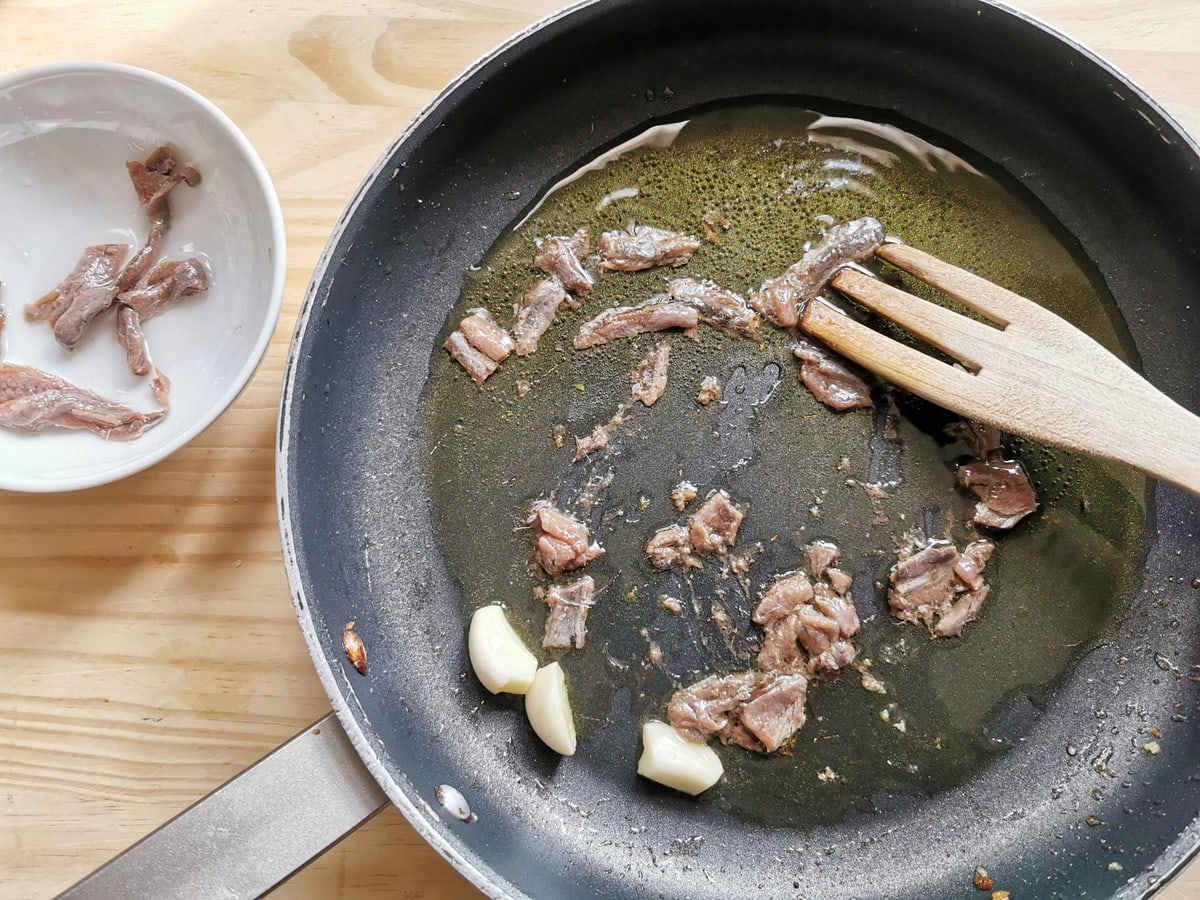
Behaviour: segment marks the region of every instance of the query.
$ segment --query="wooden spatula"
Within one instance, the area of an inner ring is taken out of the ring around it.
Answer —
[[[1016,434],[1075,451],[1117,461],[1200,495],[1200,419],[1163,394],[1105,348],[1071,324],[1032,301],[918,249],[901,243],[885,243],[875,255],[948,295],[995,324],[984,324],[908,293],[852,268],[841,269],[830,282],[835,289],[959,361],[960,369],[868,328],[820,298],[807,304],[800,326],[852,361],[909,391],[956,413]]]

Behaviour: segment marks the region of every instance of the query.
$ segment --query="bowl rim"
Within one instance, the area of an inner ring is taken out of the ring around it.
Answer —
[[[141,472],[160,462],[193,440],[231,406],[252,379],[266,353],[278,325],[286,283],[287,261],[286,232],[281,205],[272,178],[254,146],[235,122],[213,102],[192,88],[161,73],[128,64],[98,60],[71,60],[43,64],[0,75],[0,93],[42,78],[66,75],[117,75],[166,88],[198,107],[224,131],[240,152],[264,194],[271,231],[271,288],[262,325],[251,351],[226,387],[202,414],[154,452],[90,475],[52,480],[14,475],[0,471],[0,490],[36,493],[59,493],[101,486]]]

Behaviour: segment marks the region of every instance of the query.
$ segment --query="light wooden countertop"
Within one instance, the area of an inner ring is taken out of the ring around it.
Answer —
[[[194,87],[224,109],[243,129],[264,159],[280,195],[287,223],[288,277],[283,313],[267,358],[241,399],[197,440],[151,470],[108,487],[58,496],[0,494],[0,876],[0,898],[42,897],[66,887],[329,710],[293,616],[280,553],[275,511],[273,446],[284,357],[300,301],[321,249],[350,195],[394,135],[444,84],[491,47],[560,5],[559,0],[186,0],[6,1],[0,4],[0,72],[66,59],[105,59],[151,68]],[[1200,20],[1193,0],[1010,0],[1103,54],[1128,72],[1193,132],[1200,135]],[[278,893],[285,897],[471,897],[473,890],[390,808],[293,878]],[[1165,900],[1200,897],[1200,863],[1162,894]]]

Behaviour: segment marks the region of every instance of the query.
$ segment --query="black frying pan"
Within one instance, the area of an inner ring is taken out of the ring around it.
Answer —
[[[971,895],[970,872],[981,862],[1021,897],[1139,895],[1185,862],[1198,842],[1194,658],[1199,622],[1192,583],[1196,500],[1163,486],[1152,491],[1153,542],[1115,639],[1090,653],[1043,708],[1019,703],[1000,718],[1011,749],[963,787],[929,796],[890,794],[830,825],[773,828],[710,803],[679,798],[631,777],[640,711],[616,700],[605,723],[567,764],[537,748],[511,702],[491,699],[472,679],[465,651],[462,588],[449,575],[436,539],[421,428],[426,379],[465,274],[524,210],[511,197],[530,198],[581,162],[654,122],[685,118],[693,109],[740,98],[801,98],[813,108],[860,108],[865,118],[912,123],[974,152],[1009,174],[1073,237],[1118,302],[1148,378],[1186,406],[1196,407],[1199,271],[1194,243],[1200,196],[1196,149],[1182,131],[1141,93],[1088,53],[1013,12],[986,2],[803,2],[687,3],[680,0],[621,0],[581,5],[525,34],[460,79],[398,141],[347,211],[315,276],[292,348],[281,434],[280,465],[284,538],[302,623],[336,710],[380,784],[426,837],[485,892],[505,895],[915,897]],[[352,618],[370,651],[371,674],[363,680],[342,656],[341,627]],[[437,810],[431,791],[440,782],[457,785],[479,819],[467,825]],[[1163,734],[1159,756],[1142,751],[1151,723]]]

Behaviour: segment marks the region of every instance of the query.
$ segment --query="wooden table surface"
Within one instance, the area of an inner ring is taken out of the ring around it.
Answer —
[[[349,197],[393,136],[451,78],[494,45],[560,5],[559,0],[158,0],[4,1],[0,3],[0,73],[58,60],[96,58],[148,67],[188,84],[221,106],[243,129],[264,159],[280,195],[287,225],[288,277],[283,313],[266,359],[240,400],[191,445],[148,471],[107,487],[57,496],[0,494],[0,898],[44,897],[63,889],[328,710],[295,621],[275,525],[273,445],[284,358],[301,298],[322,247]],[[1200,134],[1200,21],[1194,0],[1012,0],[1123,67],[1195,134]],[[472,889],[389,808],[279,889],[283,897],[464,897]],[[1164,898],[1200,897],[1200,863],[1164,891]]]

